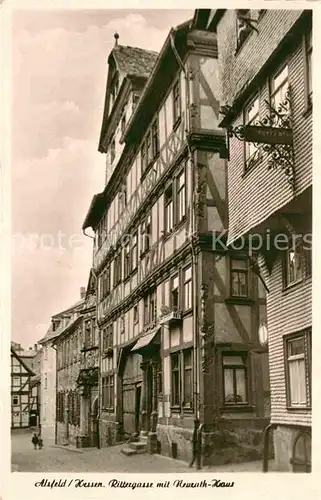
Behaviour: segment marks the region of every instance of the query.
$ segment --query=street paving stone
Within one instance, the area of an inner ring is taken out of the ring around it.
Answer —
[[[45,443],[43,450],[34,450],[31,441],[31,433],[12,433],[12,472],[72,472],[83,473],[87,472],[108,473],[112,472],[123,473],[192,473],[198,472],[195,467],[191,469],[183,462],[158,455],[142,454],[129,457],[124,456],[121,452],[122,445],[115,446],[98,450],[94,448],[84,449],[82,453],[76,453],[71,450],[54,447],[52,443]],[[242,464],[230,464],[223,466],[209,468],[204,467],[201,472],[211,473],[216,472],[261,472],[262,468],[261,461]]]

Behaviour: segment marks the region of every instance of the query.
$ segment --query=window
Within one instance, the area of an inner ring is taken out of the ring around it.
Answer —
[[[108,349],[113,347],[113,323],[111,323],[111,324],[104,328],[103,331],[103,351],[105,351]]]
[[[304,257],[303,244],[301,237],[294,235],[291,240],[289,247],[285,253],[285,286],[288,286],[297,282],[301,281],[303,278]],[[307,262],[309,264],[308,259]]]
[[[146,145],[145,141],[142,145],[141,150],[141,174],[143,174],[147,167],[146,147]]]
[[[193,392],[192,369],[192,349],[187,349],[183,351],[183,365],[184,369],[183,390],[183,406],[190,408],[192,407],[193,397]]]
[[[137,324],[139,321],[139,310],[138,305],[135,305],[133,309],[133,318],[134,324]]]
[[[124,278],[127,278],[130,274],[131,270],[130,265],[130,247],[129,243],[125,246],[124,251]]]
[[[19,396],[13,396],[12,399],[12,403],[15,407],[16,406],[20,404],[19,401]]]
[[[156,302],[156,291],[154,291],[144,297],[144,325],[150,324],[155,322],[156,320],[156,309],[157,311]]]
[[[256,124],[259,117],[259,97],[255,97],[244,109],[244,125],[247,126]],[[245,154],[245,170],[248,170],[253,163],[253,161],[258,160],[259,150],[254,143],[248,142],[244,142]]]
[[[189,267],[183,270],[183,275],[184,279],[183,286],[184,292],[183,290],[184,298],[184,310],[188,310],[192,308],[192,271],[190,265]]]
[[[176,222],[178,223],[185,217],[186,213],[186,195],[185,174],[185,170],[179,174],[179,175],[176,180],[177,188],[177,207]]]
[[[271,96],[270,101],[273,108],[281,115],[287,116],[288,112],[287,107],[283,106],[284,102],[286,98],[289,86],[288,83],[288,66],[286,65],[271,79]],[[278,124],[276,123],[273,125],[275,126]]]
[[[137,269],[138,261],[138,250],[137,246],[138,242],[138,235],[137,230],[133,235],[131,239],[131,248],[130,253],[131,251],[130,261],[131,271],[133,271]]]
[[[246,353],[231,353],[233,352],[223,354],[223,372],[224,394],[224,404],[229,405],[248,404],[247,376]]]
[[[305,37],[305,41],[306,61],[306,79],[307,93],[308,105],[312,105],[312,30],[309,30]]]
[[[172,396],[171,402],[172,406],[179,406],[180,404],[180,380],[179,357],[179,352],[171,354],[171,398]]]
[[[108,265],[105,271],[105,295],[109,295],[110,294],[111,286],[111,272],[110,265]]]
[[[121,250],[116,256],[114,260],[114,286],[116,286],[121,282],[122,278],[122,257]]]
[[[110,151],[110,159],[111,165],[114,161],[115,157],[115,140],[114,138],[111,142]]]
[[[146,139],[146,167],[148,167],[153,158],[152,141],[152,137],[151,132],[148,132]]]
[[[230,264],[231,289],[231,297],[249,297],[249,271],[248,264],[247,260],[243,259],[231,259]]]
[[[15,388],[19,388],[20,386],[20,377],[13,377],[12,380],[12,387]]]
[[[173,121],[174,127],[178,121],[181,117],[181,105],[180,86],[180,82],[179,80],[174,84],[173,89]]]
[[[311,348],[310,343],[311,339],[309,330],[295,335],[285,338],[286,381],[287,393],[287,402],[289,407],[305,407],[310,406],[311,362]]]
[[[112,374],[102,378],[102,408],[106,410],[112,411],[114,408],[114,375]]]
[[[155,158],[159,151],[159,125],[158,116],[153,123],[152,126],[152,148],[153,158]]]
[[[178,275],[171,279],[171,304],[172,310],[177,310],[179,307],[179,277]]]
[[[142,223],[141,226],[141,254],[146,252],[150,249],[151,239],[151,229],[152,231],[151,224],[151,215],[148,215]]]
[[[168,234],[169,233],[173,230],[173,189],[171,185],[165,192],[165,230]]]
[[[58,392],[57,395],[56,413],[56,417],[58,422],[64,422],[64,400],[65,396],[63,392]]]

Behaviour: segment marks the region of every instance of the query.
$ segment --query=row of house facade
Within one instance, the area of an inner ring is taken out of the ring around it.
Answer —
[[[270,442],[274,443],[273,453],[278,470],[311,470],[311,359],[312,107],[312,13],[304,10],[221,10],[196,9],[194,18],[170,30],[160,53],[120,45],[118,33],[108,60],[105,103],[98,150],[106,156],[105,186],[95,194],[83,224],[84,233],[94,232],[93,264],[79,303],[53,317],[49,330],[41,342],[43,353],[41,375],[41,430],[61,444],[105,447],[133,438],[147,451],[190,461],[192,454],[195,425],[199,426],[203,465],[271,456]],[[275,243],[275,237],[281,234],[285,243],[281,250]]]

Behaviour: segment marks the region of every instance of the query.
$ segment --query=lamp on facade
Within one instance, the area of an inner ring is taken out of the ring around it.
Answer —
[[[268,331],[267,326],[265,322],[262,322],[259,327],[258,333],[259,341],[262,346],[267,346],[268,342]]]

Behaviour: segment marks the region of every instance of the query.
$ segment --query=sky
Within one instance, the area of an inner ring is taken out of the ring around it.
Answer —
[[[51,317],[79,300],[81,287],[87,285],[92,259],[93,240],[83,235],[81,228],[93,195],[103,190],[105,157],[97,151],[104,101],[107,73],[107,58],[114,44],[114,32],[119,32],[119,43],[160,51],[170,28],[193,17],[193,10],[79,10],[31,11],[14,11],[12,25],[12,236],[13,240],[12,271],[12,340],[20,343],[26,348],[33,345],[44,336],[49,326]]]

